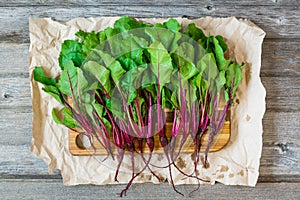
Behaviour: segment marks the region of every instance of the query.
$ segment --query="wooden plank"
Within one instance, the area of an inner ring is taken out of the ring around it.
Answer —
[[[35,176],[35,179],[37,175],[43,177],[49,176],[49,178],[61,178],[59,174],[61,173],[57,170],[51,175],[49,175],[47,166],[45,162],[41,159],[34,157],[30,152],[29,142],[22,145],[12,144],[0,145],[0,180],[3,178],[29,177]]]
[[[5,199],[44,199],[46,196],[46,199],[100,199],[117,199],[120,192],[126,186],[124,185],[88,186],[84,185],[73,187],[64,187],[61,182],[57,180],[27,180],[21,179],[19,180],[0,180],[0,193],[5,195]],[[251,199],[299,199],[300,193],[300,184],[296,183],[261,183],[254,187],[232,186],[227,186],[219,184],[213,185],[201,185],[200,189],[192,194],[191,198],[200,199]],[[142,199],[140,198],[149,199],[183,199],[183,197],[174,192],[169,184],[165,183],[157,185],[149,183],[145,183],[141,184],[134,184],[128,191],[125,199]],[[177,187],[185,196],[186,199],[189,195],[189,194],[196,186],[192,185],[182,185]]]
[[[29,69],[28,71],[29,63],[29,44],[27,43],[23,43],[18,44],[14,43],[7,43],[3,42],[5,43],[0,43],[0,76],[1,78],[8,77],[16,77],[16,73],[20,73],[20,75],[24,77],[24,76],[29,77]]]
[[[265,113],[265,114],[263,118],[263,138],[264,146],[275,146],[279,147],[283,145],[287,146],[288,147],[284,149],[288,149],[289,144],[298,144],[299,146],[300,139],[299,135],[300,131],[300,115],[299,111],[281,112],[279,112],[270,110]]]
[[[69,6],[80,6],[84,5],[85,6],[89,5],[89,6],[112,5],[141,5],[145,6],[154,5],[160,6],[177,5],[181,6],[186,5],[225,5],[223,4],[232,5],[240,5],[244,6],[251,5],[258,5],[256,6],[263,5],[299,5],[299,1],[295,0],[245,0],[241,1],[237,0],[214,0],[213,2],[210,0],[199,1],[197,0],[189,0],[185,1],[179,0],[145,0],[141,1],[131,0],[114,0],[116,1],[108,0],[104,0],[100,1],[94,0],[79,0],[75,1],[57,0],[46,0],[48,1],[34,0],[30,1],[26,0],[13,0],[15,1],[7,0],[0,0],[0,6],[6,7],[9,6],[50,6],[54,5]]]
[[[300,148],[300,146],[293,141],[289,142],[291,143],[282,144],[284,143],[277,143],[275,142],[273,147],[265,145],[263,148],[263,151],[261,161],[260,170],[259,170],[262,176],[266,176],[287,175],[292,175],[298,176],[298,181],[300,181],[299,178],[300,163],[299,162],[300,152],[299,154]],[[263,139],[266,140],[266,138]]]
[[[300,109],[300,104],[298,103],[300,99],[300,79],[299,77],[295,78],[275,77],[262,77],[262,82],[267,92],[266,100],[267,110],[278,111],[299,111]]]
[[[285,77],[300,77],[300,39],[291,39],[293,40],[285,39],[265,39],[263,43],[262,60],[261,77],[275,77],[273,76],[280,77],[278,76]]]
[[[12,73],[11,76],[14,76],[10,78],[2,77],[1,78],[2,83],[0,85],[0,108],[6,107],[7,108],[17,106],[30,106],[31,104],[31,97],[30,86],[29,77],[28,79],[29,74],[27,73]]]
[[[196,6],[175,6],[171,5],[167,6],[109,6],[105,5],[101,6],[83,6],[79,7],[57,6],[46,7],[42,6],[24,7],[0,7],[0,21],[2,22],[0,25],[0,41],[6,41],[20,43],[29,41],[28,30],[28,20],[23,20],[32,17],[50,17],[60,21],[66,21],[78,17],[89,17],[112,16],[116,16],[129,15],[135,17],[177,17],[189,15],[192,18],[197,18],[206,16],[219,17],[237,16],[239,18],[246,18],[251,20],[266,31],[268,38],[300,38],[299,24],[300,26],[300,17],[299,6],[292,6],[288,7],[282,6],[274,6],[270,7],[266,6],[260,6],[250,5],[246,7],[247,11],[245,13],[245,7],[237,5],[228,5],[216,6],[209,9],[202,5]]]
[[[12,106],[10,109],[6,109],[0,108],[0,118],[1,136],[0,144],[8,145],[20,145],[29,144],[31,140],[32,134],[31,135],[32,125],[32,108],[30,107],[18,107],[16,108]]]

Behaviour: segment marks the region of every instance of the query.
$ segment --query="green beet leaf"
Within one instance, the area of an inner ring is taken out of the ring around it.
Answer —
[[[216,61],[213,54],[211,53],[209,53],[202,57],[202,58],[197,64],[200,69],[200,71],[203,71],[203,76],[201,76],[211,84],[218,75],[219,71],[216,64]]]
[[[139,81],[141,76],[145,70],[147,68],[137,67],[125,73],[120,80],[119,84],[124,95],[127,99],[128,106],[136,97],[137,95],[137,90],[141,85],[141,83]]]
[[[179,32],[181,29],[181,27],[176,19],[172,19],[172,18],[167,21],[163,23],[163,26],[168,29],[173,31],[174,32]]]
[[[157,79],[157,84],[161,84],[161,90],[166,83],[170,82],[170,78],[172,74],[173,70],[171,57],[168,53],[168,52],[160,42],[154,42],[149,46],[148,51],[150,53],[151,59],[151,64],[150,66],[151,70],[156,77]]]
[[[192,45],[188,43],[184,42],[178,47],[174,54],[175,54],[175,61],[180,71],[180,74],[183,79],[188,80],[194,76],[198,73],[198,69],[196,67],[193,62],[194,62],[195,55],[194,54],[194,49]]]
[[[215,80],[217,92],[218,95],[220,95],[220,91],[222,90],[222,87],[223,89],[226,83],[225,72],[226,71],[220,71],[217,78]]]
[[[226,72],[226,87],[230,90],[228,91],[232,91],[233,95],[233,97],[235,93],[242,80],[242,71],[243,65],[241,66],[236,63],[232,63],[228,68],[228,70]],[[233,85],[233,89],[232,87]]]
[[[78,67],[80,67],[82,64],[85,58],[85,57],[82,53],[82,44],[77,41],[73,40],[65,40],[63,44],[62,45],[61,51],[58,59],[59,63],[60,68],[61,66],[62,71],[68,60],[69,60],[73,61],[74,65]]]
[[[218,35],[214,37],[218,40],[219,44],[222,48],[223,52],[225,52],[228,48],[228,47],[224,39],[221,35]]]
[[[44,91],[49,94],[56,99],[59,103],[64,104],[64,100],[59,90],[56,86],[49,85],[45,85],[42,89]]]
[[[78,127],[77,122],[73,117],[72,111],[66,107],[62,109],[58,111],[59,110],[53,109],[52,112],[52,116],[54,121],[58,124],[62,124],[68,127],[73,129],[74,128]]]
[[[104,51],[96,50],[95,50],[96,52],[100,57],[104,63],[106,67],[110,72],[110,74],[115,83],[117,84],[122,76],[126,72],[118,61],[108,54],[103,52]],[[107,73],[106,71],[105,69],[105,73]]]
[[[50,85],[55,86],[56,84],[56,80],[53,78],[51,78],[45,77],[43,69],[40,67],[35,67],[35,69],[33,71],[34,80],[41,83],[45,85]]]
[[[127,16],[123,16],[114,23],[114,28],[118,30],[119,32],[123,32],[133,29],[141,28],[146,26],[148,25],[140,21],[138,21],[135,19]]]
[[[206,37],[202,30],[196,27],[197,26],[193,23],[189,24],[187,29],[184,33],[184,34],[189,36],[191,38],[196,41],[203,40],[207,39],[206,38]]]
[[[59,90],[56,85],[56,80],[53,78],[51,78],[45,77],[43,69],[40,67],[35,67],[34,71],[33,69],[33,74],[34,80],[43,84],[44,85],[43,90],[44,91],[49,94],[56,99],[59,103],[63,104],[64,102],[64,100]]]
[[[111,82],[110,79],[110,71],[103,66],[94,61],[89,61],[84,64],[83,69],[92,75],[94,75],[97,80],[100,84],[102,89],[104,89],[105,93],[109,94],[111,92],[112,88]]]
[[[214,49],[215,54],[216,58],[216,61],[218,65],[219,70],[227,70],[227,69],[231,62],[231,60],[226,60],[224,56],[224,52],[223,48],[226,48],[224,47],[222,48],[221,44],[217,38],[215,37],[213,37]],[[225,42],[222,40],[221,38],[221,42]]]
[[[169,89],[165,87],[162,90],[162,106],[163,108],[167,108],[171,110],[173,110],[174,106],[174,102],[172,100],[172,91]]]
[[[129,35],[131,36],[124,39],[123,36],[123,34],[119,34],[119,35],[112,37],[107,41],[109,42],[111,49],[111,53],[113,56],[113,57],[117,58],[121,56],[124,56],[132,58],[134,60],[138,59],[140,55],[139,51],[136,51],[139,50],[144,49],[148,47],[148,41],[143,38],[140,38],[136,36],[132,35]]]
[[[86,32],[80,31],[76,33],[76,36],[80,38],[82,41],[82,51],[85,57],[88,56],[93,49],[100,45],[99,37],[98,37],[97,33],[94,32],[96,31],[88,32],[88,33]]]
[[[163,26],[158,26],[156,25],[155,27],[151,27],[145,28],[146,35],[147,34],[150,38],[152,43],[157,42],[161,43],[164,47],[166,49],[170,52],[174,52],[178,46],[178,41],[179,41],[181,37],[181,33],[177,32],[172,32],[174,31],[170,30]]]
[[[73,63],[70,59],[66,64],[58,82],[57,86],[61,92],[62,93],[66,95],[71,97],[76,98],[80,97],[84,92],[88,91],[88,82],[85,78],[81,69],[77,67],[75,67]]]

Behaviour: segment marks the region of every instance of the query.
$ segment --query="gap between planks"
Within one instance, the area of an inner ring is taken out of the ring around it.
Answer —
[[[241,1],[237,0],[214,0],[213,2],[210,0],[205,0],[201,1],[197,0],[189,0],[185,1],[179,0],[155,0],[157,1],[149,0],[140,1],[132,0],[114,0],[116,1],[108,0],[103,0],[100,2],[96,0],[83,0],[75,2],[68,1],[64,0],[51,0],[45,1],[35,0],[31,0],[29,5],[27,1],[19,0],[13,1],[5,1],[0,2],[0,7],[22,7],[45,6],[51,6],[56,5],[73,7],[71,6],[104,6],[102,5],[111,6],[115,6],[130,5],[134,6],[138,5],[143,6],[149,6],[153,5],[160,6],[168,6],[171,4],[177,6],[187,6],[185,5],[196,6],[200,4],[209,6],[218,5],[223,5],[225,4],[230,5],[234,5],[247,6],[255,4],[257,6],[277,6],[275,5],[288,6],[299,5],[299,2],[296,0],[256,0],[252,1],[246,0]]]

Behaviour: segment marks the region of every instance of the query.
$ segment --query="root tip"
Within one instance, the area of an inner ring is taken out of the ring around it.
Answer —
[[[121,197],[126,196],[127,189],[125,189],[121,191],[120,196]]]
[[[208,160],[206,159],[205,158],[204,164],[204,168],[207,169],[208,169],[210,165],[209,164]]]

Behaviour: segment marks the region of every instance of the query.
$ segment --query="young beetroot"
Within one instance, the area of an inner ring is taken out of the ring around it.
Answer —
[[[124,195],[136,178],[148,169],[154,177],[159,178],[151,168],[168,168],[171,185],[177,193],[182,194],[175,188],[172,172],[172,166],[187,177],[203,181],[196,172],[199,164],[203,136],[207,131],[209,138],[204,153],[205,159],[203,165],[208,166],[208,153],[215,137],[222,128],[228,111],[236,95],[237,88],[241,82],[243,66],[225,57],[227,46],[222,36],[207,36],[193,24],[189,24],[184,31],[175,19],[171,19],[163,23],[147,24],[126,16],[116,21],[113,27],[109,27],[99,32],[89,32],[79,31],[75,34],[80,40],[67,40],[63,43],[58,61],[62,72],[59,78],[50,78],[46,77],[41,67],[36,67],[33,72],[34,79],[44,85],[43,89],[65,107],[59,111],[54,109],[52,113],[54,121],[87,136],[92,144],[92,138],[99,142],[107,152],[108,156],[114,157],[113,147],[117,148],[118,160],[114,179],[118,182],[118,174],[127,150],[131,159],[132,175],[125,189],[121,192],[120,196]],[[192,172],[187,173],[177,166],[176,162],[189,136],[192,138],[194,148],[193,157],[194,168]],[[168,165],[160,167],[150,162],[156,145],[160,145],[163,150]],[[165,109],[169,109],[174,115],[172,128],[170,137],[166,132],[166,120]],[[135,165],[135,155],[139,155],[143,162],[144,166],[136,172]],[[154,138],[157,133],[159,140],[159,144],[155,144]],[[150,152],[145,157],[145,147]],[[219,107],[224,104],[220,112]]]

